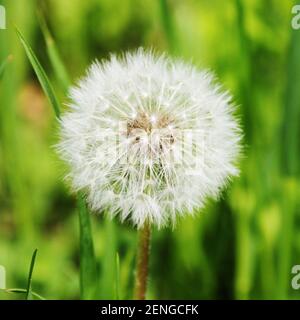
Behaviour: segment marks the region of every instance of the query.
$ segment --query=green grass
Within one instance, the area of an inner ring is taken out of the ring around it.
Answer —
[[[33,272],[35,264],[35,262],[38,250],[36,249],[35,249],[32,256],[30,264],[27,282],[27,287],[26,289],[14,288],[8,288],[0,289],[3,293],[12,294],[12,293],[21,294],[25,296],[25,300],[31,300],[35,298],[39,300],[45,300],[45,298],[40,295],[32,290],[32,286]]]
[[[33,253],[30,265],[28,277],[26,293],[25,298],[27,300],[31,300],[32,298],[32,282],[33,272],[35,264],[36,256],[38,251],[36,248],[35,251]]]
[[[97,267],[95,259],[94,246],[93,242],[91,226],[88,209],[87,208],[83,196],[80,194],[78,197],[78,209],[80,232],[80,277],[81,299],[90,299],[96,297],[96,291],[98,287],[98,282]]]
[[[23,46],[26,52],[28,58],[44,91],[44,92],[48,98],[57,118],[60,118],[60,105],[57,98],[53,88],[45,71],[41,65],[35,54],[32,49],[25,40],[23,36],[17,28],[16,31]]]
[[[92,233],[91,229],[89,213],[87,209],[83,194],[78,194],[78,209],[80,232],[80,276],[81,298],[84,299],[91,299],[95,297],[97,285],[97,275]],[[17,33],[24,48],[28,58],[37,76],[41,86],[51,105],[57,118],[59,119],[61,114],[59,102],[47,75],[35,54],[22,35],[17,29]],[[62,62],[58,58],[58,54],[55,54],[54,64],[56,72],[62,72],[65,76]],[[53,60],[54,47],[49,51],[48,49],[50,59]],[[27,297],[29,293],[29,288],[28,286]]]
[[[298,184],[299,170],[299,147],[300,125],[299,121],[300,117],[300,94],[299,90],[300,76],[300,63],[299,59],[300,49],[300,33],[296,31],[292,31],[288,53],[287,72],[288,77],[285,92],[282,129],[282,148],[281,169],[285,182],[285,186],[283,194],[282,204],[281,208],[284,213],[282,224],[283,224],[281,237],[279,259],[280,259],[279,270],[279,298],[284,299],[288,298],[289,286],[289,274],[291,269],[291,265],[295,262],[293,254],[293,234],[297,232],[296,225],[297,213],[299,209],[299,194],[296,190]]]

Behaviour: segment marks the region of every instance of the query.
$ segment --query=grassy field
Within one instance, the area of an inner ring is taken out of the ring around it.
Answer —
[[[244,132],[244,151],[240,166],[241,174],[222,195],[218,202],[212,201],[194,218],[187,218],[179,222],[175,229],[154,230],[152,248],[148,298],[159,299],[300,299],[300,292],[291,288],[292,267],[300,262],[300,183],[299,179],[300,155],[300,32],[291,28],[291,8],[295,1],[257,0],[125,0],[121,1],[113,0],[1,0],[0,5],[6,6],[7,30],[0,30],[0,265],[5,266],[7,288],[28,288],[29,267],[33,251],[38,248],[32,279],[32,290],[47,299],[74,299],[95,297],[99,299],[128,299],[132,298],[137,234],[133,227],[92,214],[90,222],[83,202],[72,196],[63,180],[65,166],[58,158],[52,146],[58,141],[55,115],[15,29],[16,26],[33,50],[49,78],[60,107],[64,110],[69,84],[75,83],[92,61],[108,57],[110,52],[120,52],[142,46],[183,58],[202,68],[211,69],[235,98]],[[27,293],[11,293],[0,291],[0,299],[24,299]],[[88,234],[81,231],[88,228]]]

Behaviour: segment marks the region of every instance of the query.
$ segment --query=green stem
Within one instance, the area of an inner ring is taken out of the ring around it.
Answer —
[[[135,292],[134,296],[135,300],[145,300],[147,287],[148,271],[149,260],[150,248],[151,228],[148,222],[146,222],[142,229],[139,230],[138,249],[137,255],[136,274]]]

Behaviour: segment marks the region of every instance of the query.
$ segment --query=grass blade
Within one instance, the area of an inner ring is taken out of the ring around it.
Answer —
[[[284,104],[284,109],[282,125],[282,142],[281,144],[282,166],[281,170],[286,186],[282,189],[285,190],[284,194],[282,213],[282,226],[280,243],[279,260],[278,298],[283,299],[287,298],[290,285],[289,279],[290,275],[290,269],[292,265],[292,258],[293,236],[295,233],[295,216],[297,212],[297,193],[296,178],[299,174],[299,141],[300,127],[299,123],[300,109],[300,93],[299,89],[300,73],[300,64],[299,60],[300,48],[300,33],[296,30],[292,30],[290,45],[288,53],[288,64],[287,68],[288,74]]]
[[[64,64],[61,59],[60,55],[56,46],[53,38],[50,32],[44,17],[41,12],[38,14],[39,18],[40,26],[46,43],[47,51],[48,55],[54,71],[56,77],[61,88],[65,94],[66,94],[69,88],[71,82],[70,80]]]
[[[105,218],[104,233],[105,241],[106,245],[106,249],[102,258],[102,269],[100,281],[100,299],[114,299],[115,295],[116,268],[116,254],[117,250],[116,233],[116,226],[113,220],[106,216]]]
[[[37,252],[39,250],[35,249],[35,251],[33,253],[30,265],[28,279],[26,293],[25,299],[28,300],[32,299],[31,298],[32,292],[31,288],[32,280],[33,271],[35,263]]]
[[[59,118],[60,116],[60,107],[59,103],[52,86],[46,73],[40,63],[38,59],[30,46],[28,45],[23,36],[17,28],[16,30],[17,34],[25,50],[27,56],[32,66],[45,93],[54,110],[56,117]]]
[[[80,231],[80,279],[81,299],[90,299],[94,298],[97,287],[97,268],[94,250],[94,246],[91,227],[90,218],[83,196],[80,193],[78,196],[78,208]]]
[[[19,294],[27,293],[27,290],[26,289],[16,288],[12,288],[3,290],[1,290],[7,293],[21,293]],[[34,297],[35,297],[40,300],[45,300],[47,299],[37,293],[33,291],[31,291],[31,295]]]
[[[120,254],[116,253],[116,270],[115,287],[115,299],[118,300],[120,299],[120,262],[119,255]]]
[[[300,109],[300,93],[299,89],[300,73],[300,64],[299,60],[300,48],[300,35],[297,31],[293,30],[292,33],[287,62],[288,61],[287,71],[288,75],[285,97],[285,106],[283,115],[282,140],[282,164],[283,162],[282,170],[285,175],[291,176],[299,174],[299,139],[300,127],[299,123]]]

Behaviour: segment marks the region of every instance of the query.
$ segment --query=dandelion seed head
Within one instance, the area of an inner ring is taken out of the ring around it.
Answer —
[[[97,212],[107,211],[112,217],[118,215],[122,221],[129,220],[139,228],[147,221],[159,227],[175,223],[178,217],[190,214],[203,207],[207,198],[217,197],[230,178],[238,174],[236,162],[240,149],[240,130],[238,122],[233,115],[234,110],[229,93],[221,90],[210,73],[196,68],[179,60],[171,60],[164,55],[160,56],[143,50],[139,50],[134,53],[126,53],[121,59],[113,55],[109,61],[94,63],[77,86],[72,88],[70,108],[62,117],[60,123],[60,141],[57,148],[60,155],[69,165],[68,177],[74,191],[83,190],[91,209]]]

